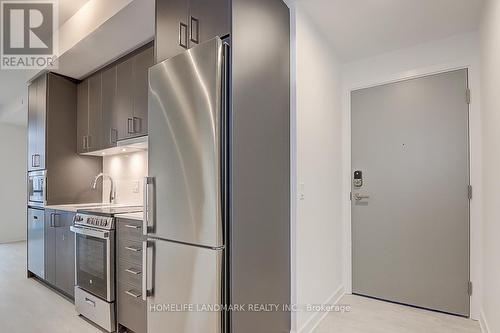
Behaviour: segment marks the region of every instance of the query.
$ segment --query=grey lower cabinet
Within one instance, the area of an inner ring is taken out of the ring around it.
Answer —
[[[136,333],[147,333],[147,303],[142,298],[142,278],[143,270],[141,258],[142,256],[142,221],[136,220],[123,219],[119,218],[116,225],[117,234],[116,238],[117,242],[116,261],[117,275],[116,273],[117,285],[116,299],[117,305],[117,315],[119,327],[122,330],[132,331]]]
[[[70,231],[70,227],[73,223],[75,213],[55,210],[45,210],[45,239],[44,243],[45,255],[45,281],[68,296],[74,299],[75,263],[75,254],[74,249],[75,239],[74,234]]]

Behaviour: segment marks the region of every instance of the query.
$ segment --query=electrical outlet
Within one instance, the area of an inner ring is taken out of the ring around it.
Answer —
[[[139,181],[134,181],[132,187],[132,192],[135,193],[139,193],[139,189],[140,183]]]

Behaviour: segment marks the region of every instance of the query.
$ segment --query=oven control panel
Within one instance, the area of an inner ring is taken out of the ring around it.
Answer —
[[[113,217],[109,217],[93,215],[80,214],[76,214],[74,218],[74,224],[79,225],[94,227],[96,228],[110,230],[114,229],[114,219]]]

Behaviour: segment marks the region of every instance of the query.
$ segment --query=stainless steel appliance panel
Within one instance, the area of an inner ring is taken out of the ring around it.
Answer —
[[[34,171],[28,173],[28,206],[44,207],[46,204],[46,198],[47,192],[46,188],[47,180],[46,171]]]
[[[101,230],[84,227],[74,226],[70,230],[75,233],[75,263],[76,285],[82,289],[109,302],[115,301],[115,281],[114,235],[114,231]]]
[[[28,208],[28,213],[28,261],[28,270],[41,278],[45,278],[44,244],[44,210]]]
[[[218,333],[222,332],[222,313],[218,311],[208,311],[202,307],[220,305],[222,301],[223,269],[224,251],[186,245],[160,240],[150,240],[144,243],[145,269],[143,295],[150,295],[147,299],[148,305],[148,332],[162,332],[168,327],[168,332],[185,333]],[[194,307],[187,311],[167,311],[163,306],[172,304],[181,305],[189,305]]]
[[[218,37],[158,64],[150,69],[149,104],[149,174],[152,179],[146,189],[146,204],[148,231],[148,236],[213,247],[223,246],[223,228],[221,212],[221,112],[223,43]]]
[[[95,323],[109,332],[113,332],[116,331],[115,303],[109,303],[78,287],[75,287],[75,303],[76,311],[88,319]]]

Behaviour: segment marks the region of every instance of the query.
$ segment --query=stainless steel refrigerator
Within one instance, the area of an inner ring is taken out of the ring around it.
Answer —
[[[213,333],[224,332],[226,320],[223,312],[210,307],[224,304],[226,300],[227,284],[226,272],[227,170],[227,105],[228,87],[227,80],[228,46],[218,37],[151,67],[149,74],[149,132],[149,176],[145,183],[145,205],[144,230],[148,240],[143,243],[143,262],[145,273],[143,277],[143,295],[148,304],[148,331],[186,333],[200,332]]]

